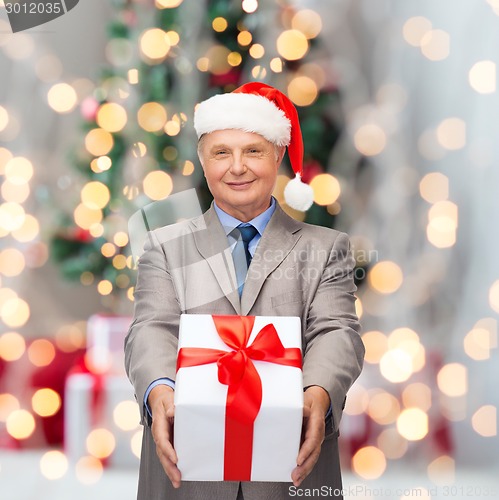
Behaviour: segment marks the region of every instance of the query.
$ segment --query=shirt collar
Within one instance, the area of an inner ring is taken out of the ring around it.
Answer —
[[[256,228],[261,237],[276,208],[276,202],[274,197],[272,195],[270,207],[248,222]],[[236,227],[243,222],[228,214],[217,206],[216,202],[214,202],[214,208],[227,236]]]

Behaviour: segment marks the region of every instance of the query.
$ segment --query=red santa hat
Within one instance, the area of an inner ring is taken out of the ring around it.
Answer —
[[[199,138],[204,134],[218,130],[233,129],[256,133],[262,136],[270,142],[279,146],[287,146],[290,163],[296,177],[287,184],[284,193],[285,201],[292,208],[302,211],[308,210],[313,202],[313,191],[311,187],[300,180],[303,174],[303,140],[297,111],[290,99],[277,89],[260,82],[252,82],[243,85],[230,93],[216,95],[202,102],[197,106],[194,116],[194,127]]]

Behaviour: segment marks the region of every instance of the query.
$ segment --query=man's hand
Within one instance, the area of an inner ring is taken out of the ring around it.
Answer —
[[[173,446],[174,395],[173,388],[166,385],[158,385],[152,389],[148,397],[148,403],[152,413],[152,425],[151,429],[153,438],[156,445],[156,451],[162,465],[174,488],[180,488],[181,474],[177,466],[177,456]]]
[[[322,387],[316,386],[312,386],[307,388],[304,394],[304,419],[302,435],[303,441],[297,459],[297,467],[293,470],[292,475],[293,483],[297,488],[312,470],[320,455],[321,447],[325,434],[325,417],[330,405],[330,400],[329,395]]]

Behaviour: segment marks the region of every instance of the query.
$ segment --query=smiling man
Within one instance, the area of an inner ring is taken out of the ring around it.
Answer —
[[[173,445],[174,405],[173,400],[179,321],[181,313],[266,316],[300,316],[302,327],[304,398],[303,438],[292,477],[294,487],[327,489],[340,499],[342,486],[338,452],[338,429],[347,391],[361,372],[364,354],[355,307],[354,263],[347,235],[334,230],[298,222],[286,215],[272,196],[278,169],[286,149],[296,176],[285,192],[287,203],[303,211],[311,205],[310,188],[301,182],[303,145],[296,109],[289,99],[277,89],[255,82],[243,86],[232,93],[215,96],[197,106],[194,123],[198,137],[198,154],[214,203],[203,216],[151,232],[138,266],[134,318],[126,340],[126,368],[142,410],[142,422],[145,426],[141,459],[138,500],[197,499],[285,499],[293,495],[292,483],[238,482],[182,482]],[[242,271],[237,264],[238,251],[247,265]]]

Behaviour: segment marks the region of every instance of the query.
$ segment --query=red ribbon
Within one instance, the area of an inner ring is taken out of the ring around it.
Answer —
[[[264,361],[302,369],[302,357],[300,348],[284,348],[273,324],[268,324],[261,329],[251,345],[247,345],[255,320],[255,316],[219,316],[212,316],[217,332],[227,346],[234,350],[229,352],[216,349],[188,347],[179,349],[177,361],[177,369],[213,363],[217,362],[219,382],[228,386],[226,406],[224,460],[224,481],[249,481],[251,477],[251,470],[254,422],[259,412],[262,400],[262,382],[252,360]]]

